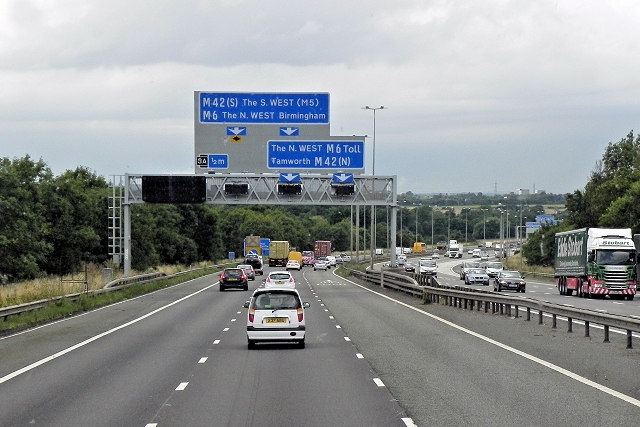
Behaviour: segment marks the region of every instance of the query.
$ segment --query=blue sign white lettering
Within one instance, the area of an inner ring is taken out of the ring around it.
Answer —
[[[200,92],[199,97],[199,123],[242,123],[265,124],[329,124],[329,93],[212,93]]]
[[[279,135],[281,136],[285,136],[294,137],[299,136],[299,127],[280,127],[279,130]]]
[[[338,174],[333,174],[333,177],[332,182],[337,183],[353,183],[354,179],[354,178],[353,174],[340,173]]]
[[[281,172],[279,181],[282,182],[297,183],[301,182],[301,178],[299,173],[282,173]]]
[[[204,169],[210,168],[221,169],[227,169],[229,166],[228,154],[199,154],[196,158],[196,163],[199,168]]]
[[[315,169],[364,169],[364,141],[268,141],[268,169],[302,169],[306,170]]]

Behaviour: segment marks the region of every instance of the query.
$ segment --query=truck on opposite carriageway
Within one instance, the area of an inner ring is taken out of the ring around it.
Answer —
[[[637,286],[636,267],[637,257],[631,229],[582,228],[574,230],[556,233],[555,238],[555,245],[554,274],[556,285],[561,295],[572,295],[575,290],[576,295],[583,297],[603,297],[608,294],[611,298],[626,298],[633,301]]]

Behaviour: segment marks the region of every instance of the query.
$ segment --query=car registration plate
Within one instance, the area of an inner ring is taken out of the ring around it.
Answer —
[[[283,317],[278,317],[274,318],[265,318],[265,323],[287,323],[287,318]]]

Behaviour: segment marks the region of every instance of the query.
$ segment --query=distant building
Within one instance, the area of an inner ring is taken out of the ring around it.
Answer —
[[[546,194],[546,190],[535,190],[534,194]]]
[[[522,196],[526,196],[530,195],[530,193],[529,189],[518,189],[518,195]]]

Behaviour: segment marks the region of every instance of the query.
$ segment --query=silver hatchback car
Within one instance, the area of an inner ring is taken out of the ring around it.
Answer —
[[[250,301],[245,303],[243,307],[248,308],[247,329],[248,348],[252,350],[257,342],[284,342],[295,343],[301,348],[305,348],[306,317],[305,309],[311,305],[307,302],[302,302],[298,290],[290,288],[258,288],[253,294]]]

